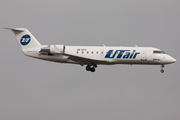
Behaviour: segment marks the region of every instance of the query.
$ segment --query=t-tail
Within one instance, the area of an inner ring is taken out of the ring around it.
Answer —
[[[8,29],[13,31],[22,49],[30,48],[34,48],[41,47],[41,45],[36,39],[27,29],[23,28],[5,28],[3,29]]]

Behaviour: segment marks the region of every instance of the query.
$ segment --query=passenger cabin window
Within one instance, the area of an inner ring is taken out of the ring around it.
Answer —
[[[154,54],[165,54],[165,52],[161,51],[153,51]]]

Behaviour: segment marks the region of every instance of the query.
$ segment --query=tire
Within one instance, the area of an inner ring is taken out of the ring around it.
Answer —
[[[92,72],[95,72],[95,68],[93,67],[94,68],[90,68],[91,73]]]
[[[91,67],[90,69],[90,66],[86,66],[86,70],[89,71],[90,71]]]

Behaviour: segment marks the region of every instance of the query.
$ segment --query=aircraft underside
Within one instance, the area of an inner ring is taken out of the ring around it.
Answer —
[[[85,64],[81,64],[77,62],[67,59],[68,57],[63,55],[59,55],[54,57],[54,59],[51,55],[51,57],[46,55],[38,55],[40,54],[31,55],[33,54],[29,55],[25,54],[28,56],[39,59],[53,62],[63,63],[78,64],[82,66],[86,65],[84,66],[87,66],[85,68],[86,70],[91,72],[95,72],[97,67],[99,66],[97,65],[113,65],[120,64],[135,65],[161,65],[162,69],[161,70],[162,74],[164,72],[163,68],[164,66],[165,65],[158,62],[154,61],[147,61],[149,60],[144,61],[130,60],[109,60],[109,61],[107,60],[103,62],[93,62]]]

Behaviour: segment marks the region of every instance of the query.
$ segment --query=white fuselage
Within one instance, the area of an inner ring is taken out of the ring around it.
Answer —
[[[45,54],[39,54],[39,52],[41,48],[32,48],[22,49],[24,54],[28,56],[40,59],[57,62],[64,63],[68,63],[79,64],[79,63],[70,59],[68,59],[69,55],[73,56],[77,56],[81,58],[92,59],[96,61],[95,63],[96,65],[103,64],[109,65],[114,64],[144,64],[157,65],[168,64],[176,62],[176,60],[167,54],[164,53],[159,49],[151,47],[116,47],[96,46],[65,46],[65,48],[64,53],[60,54],[55,54],[51,55]],[[45,46],[41,46],[43,47],[47,47],[46,44]],[[61,45],[55,45],[58,47]],[[86,65],[84,64],[83,64],[81,65]],[[158,51],[160,52],[155,52]]]
[[[95,68],[97,68],[97,65],[103,65],[124,64],[138,64],[157,65],[161,65],[162,69],[161,70],[162,74],[164,72],[163,68],[165,64],[168,64],[176,62],[176,60],[159,49],[150,47],[122,47],[90,46],[75,46],[53,45],[41,45],[33,35],[25,28],[4,28],[13,31],[20,45],[23,52],[26,56],[28,56],[44,60],[62,63],[67,63],[78,64],[82,66],[87,64],[86,69],[88,71],[95,72]]]

